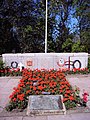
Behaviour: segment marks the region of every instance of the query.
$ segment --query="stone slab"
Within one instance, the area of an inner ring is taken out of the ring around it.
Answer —
[[[27,115],[41,115],[56,114],[66,114],[66,111],[64,103],[62,101],[63,98],[62,95],[32,95],[30,96],[29,97],[29,98],[27,110]]]
[[[25,66],[24,67],[28,68],[27,63],[28,60],[32,62],[32,63],[33,64],[28,67],[33,70],[34,69],[38,68],[39,69],[45,68],[46,69],[54,69],[65,68],[69,68],[69,66],[71,70],[73,67],[73,63],[74,65],[74,67],[79,68],[86,68],[88,63],[88,53],[24,53],[22,54],[18,53],[16,54],[4,54],[2,55],[3,59],[3,62],[5,62],[5,65],[8,66],[13,67],[12,64],[12,62],[14,62],[18,64],[21,63]],[[60,62],[59,63],[59,64],[56,63]],[[17,67],[19,67],[18,65]]]

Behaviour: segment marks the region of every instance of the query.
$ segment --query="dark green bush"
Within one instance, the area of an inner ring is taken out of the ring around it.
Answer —
[[[0,69],[4,69],[4,64],[5,64],[1,59],[0,61]]]
[[[90,56],[88,59],[88,69],[90,72]]]

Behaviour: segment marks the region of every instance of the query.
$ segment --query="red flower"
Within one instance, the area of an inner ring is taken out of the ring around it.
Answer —
[[[66,90],[65,93],[70,94],[71,92],[71,90]]]
[[[25,94],[24,96],[24,94],[19,94],[21,95],[17,95],[17,98],[21,101],[25,100],[24,99]]]
[[[69,98],[71,101],[76,99],[72,96],[69,96]]]
[[[29,94],[31,91],[31,90],[29,90],[25,92],[27,93],[25,94]]]
[[[50,85],[48,86],[53,87],[53,84],[51,83],[48,84]]]
[[[69,98],[63,98],[63,102],[66,102],[68,99]]]
[[[30,85],[30,89],[32,89],[34,87]]]
[[[38,94],[39,94],[39,93],[38,89],[35,93]]]
[[[68,97],[68,94],[64,94],[64,97]]]
[[[64,98],[63,97],[63,102],[67,102],[69,100],[71,103],[74,99],[75,100],[72,90],[70,90],[71,85],[69,83],[66,79],[64,73],[61,72],[61,70],[57,71],[53,70],[47,70],[41,71],[37,69],[38,70],[25,70],[27,69],[23,70],[23,77],[20,81],[20,82],[17,87],[18,88],[14,88],[14,91],[9,97],[11,100],[12,103],[13,101],[16,102],[25,100],[25,97],[29,95],[30,94],[38,94],[36,95],[43,94],[41,93],[46,91],[49,92],[53,94],[63,94]],[[33,84],[34,80],[38,82],[37,83],[36,85]],[[25,94],[22,93],[26,92],[25,93]]]
[[[38,86],[38,89],[42,91],[43,90],[43,86]]]
[[[55,93],[55,91],[53,90],[50,92]]]
[[[15,98],[13,98],[13,100],[15,103],[17,99]]]
[[[37,88],[34,86],[33,89],[35,92]]]
[[[60,89],[60,93],[64,92],[62,91],[64,90]]]

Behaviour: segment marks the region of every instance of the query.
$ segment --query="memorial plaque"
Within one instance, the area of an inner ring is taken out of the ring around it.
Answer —
[[[27,115],[33,115],[31,114],[36,115],[41,115],[56,114],[65,114],[66,112],[66,110],[63,102],[62,101],[62,95],[38,95],[34,96],[36,95],[32,95],[28,97],[30,98],[29,99],[27,111]]]

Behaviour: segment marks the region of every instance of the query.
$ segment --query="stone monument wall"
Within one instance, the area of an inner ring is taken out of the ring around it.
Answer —
[[[8,66],[12,67],[13,68],[18,68],[20,63],[26,68],[35,69],[44,69],[42,68],[47,69],[52,69],[67,68],[73,69],[74,68],[86,68],[88,63],[88,53],[22,53],[24,54],[20,53],[16,53],[18,54],[4,54],[2,55],[3,59],[3,62],[5,62],[5,65]]]

